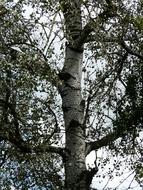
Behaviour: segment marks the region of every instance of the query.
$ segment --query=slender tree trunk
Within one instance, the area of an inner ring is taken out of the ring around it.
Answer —
[[[82,29],[82,25],[81,6],[82,0],[60,0],[60,4],[62,8],[65,20],[65,35],[67,39],[67,44],[65,57],[65,61],[63,69],[59,76],[62,82],[62,89],[61,87],[60,92],[62,99],[62,106],[64,115],[66,140],[66,144],[65,173],[65,190],[88,190],[88,187],[86,183],[86,178],[85,153],[85,145],[83,121],[84,117],[84,102],[82,98],[81,91],[82,64],[83,54],[83,48],[81,43],[78,47],[77,44],[78,40],[80,37]]]
[[[86,171],[85,160],[85,149],[84,130],[83,125],[84,107],[82,98],[81,91],[82,61],[83,53],[81,53],[74,51],[67,47],[65,60],[64,67],[61,73],[60,72],[60,77],[63,82],[62,87],[60,91],[62,99],[62,103],[65,123],[66,137],[66,152],[67,152],[65,160],[65,189],[68,190],[75,190],[79,189],[83,190],[87,189],[86,184],[86,182],[84,172]]]

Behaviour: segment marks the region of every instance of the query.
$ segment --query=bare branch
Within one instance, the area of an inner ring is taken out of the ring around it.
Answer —
[[[46,105],[51,113],[52,113],[53,116],[55,121],[55,125],[54,129],[50,135],[49,135],[47,139],[46,138],[44,142],[49,142],[52,137],[53,137],[56,132],[58,132],[59,127],[58,124],[57,117],[55,113],[51,108],[49,105]]]

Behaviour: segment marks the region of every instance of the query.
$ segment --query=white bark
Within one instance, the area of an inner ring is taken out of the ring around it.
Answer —
[[[85,164],[85,147],[84,134],[83,123],[84,109],[81,103],[82,102],[81,87],[81,82],[82,70],[81,72],[82,65],[82,61],[83,53],[76,52],[67,47],[64,67],[62,73],[63,84],[60,93],[61,93],[63,110],[65,123],[66,137],[66,151],[67,153],[65,161],[65,172],[66,180],[65,182],[66,186],[66,190],[74,190],[78,189],[85,190],[86,188],[86,182],[84,173],[86,169]],[[67,78],[64,76],[68,76]]]

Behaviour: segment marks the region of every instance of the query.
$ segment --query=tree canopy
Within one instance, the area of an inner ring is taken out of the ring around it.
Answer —
[[[0,4],[0,86],[1,93],[0,96],[0,185],[2,189],[10,189],[12,186],[18,189],[64,189],[64,184],[65,176],[69,174],[65,170],[68,154],[71,154],[68,143],[74,141],[74,137],[70,134],[76,134],[77,138],[81,135],[84,140],[85,145],[84,150],[85,157],[93,151],[96,153],[95,160],[95,166],[87,168],[86,172],[90,173],[87,178],[89,187],[94,175],[103,179],[105,174],[98,175],[99,169],[104,167],[110,162],[115,162],[113,170],[108,170],[107,173],[112,178],[112,171],[116,170],[117,175],[122,175],[122,171],[118,172],[122,164],[117,162],[118,156],[127,159],[126,167],[135,173],[135,178],[142,187],[143,183],[143,142],[142,138],[143,120],[143,6],[143,0],[122,0],[118,1],[106,0],[101,1],[89,0],[44,0],[38,1],[30,0],[8,1],[2,0]],[[107,156],[100,158],[97,151],[105,149]],[[71,107],[77,103],[79,106],[76,111],[76,105],[70,113]],[[82,64],[76,68],[78,60],[82,60]],[[71,115],[71,118],[76,118],[69,121],[68,111]],[[77,100],[73,97],[77,93]],[[84,171],[78,178],[82,178]],[[66,93],[70,95],[65,99]],[[76,73],[78,68],[80,74]],[[77,123],[76,115],[79,120]],[[80,105],[76,102],[80,101]],[[93,188],[97,187],[93,184]]]

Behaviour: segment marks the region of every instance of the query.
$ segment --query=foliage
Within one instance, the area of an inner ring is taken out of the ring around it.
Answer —
[[[64,147],[64,120],[61,99],[58,93],[57,87],[61,81],[59,80],[58,75],[61,70],[64,63],[64,55],[66,38],[72,43],[70,32],[66,33],[62,11],[66,11],[58,1],[52,0],[48,1],[20,0],[18,1],[3,1],[0,4],[0,24],[1,28],[0,35],[0,88],[1,92],[0,97],[0,130],[1,164],[0,185],[3,189],[10,189],[11,185],[19,189],[40,189],[45,188],[62,189],[64,180],[62,159],[55,153],[47,154],[46,148],[40,149],[38,154],[37,147],[43,146],[47,147],[53,145],[57,147]],[[116,1],[113,10],[117,10],[117,15],[108,19],[101,17],[102,19],[95,19],[105,10],[108,1],[98,1],[90,0],[88,1],[81,1],[82,5],[82,18],[84,27],[92,17],[92,30],[84,46],[84,59],[82,71],[83,75],[82,80],[82,94],[85,101],[85,111],[86,141],[89,142],[95,140],[99,140],[111,133],[115,134],[115,138],[111,135],[106,148],[110,157],[117,155],[124,156],[132,155],[135,158],[130,160],[131,164],[127,164],[129,168],[136,170],[136,178],[142,186],[142,164],[138,162],[138,158],[134,155],[142,156],[143,147],[141,139],[141,134],[143,122],[143,51],[143,19],[142,15],[143,1]],[[105,166],[109,161],[109,159],[99,159],[101,165]],[[35,147],[35,152],[27,153],[31,151],[29,147]],[[26,151],[23,143],[28,145]],[[102,144],[98,147],[102,149]],[[21,145],[17,144],[21,141]]]

